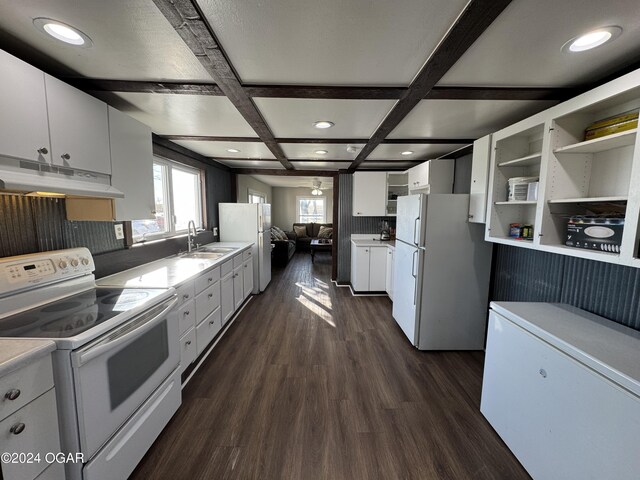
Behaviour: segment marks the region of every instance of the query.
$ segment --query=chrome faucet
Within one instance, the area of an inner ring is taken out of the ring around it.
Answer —
[[[198,245],[195,242],[197,235],[196,226],[194,221],[192,220],[191,219],[188,223],[188,252],[191,253],[192,249]]]

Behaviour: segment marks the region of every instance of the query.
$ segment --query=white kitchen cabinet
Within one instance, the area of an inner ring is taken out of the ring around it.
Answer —
[[[195,302],[194,300],[190,300],[176,307],[177,309],[177,315],[180,327],[180,334],[182,335],[186,332],[191,328],[195,326],[196,319]]]
[[[0,78],[0,104],[4,113],[0,116],[0,155],[47,163],[51,162],[50,145],[43,72],[1,50],[0,51],[0,64],[3,74]]]
[[[357,246],[352,242],[351,255],[351,283],[354,291],[358,292],[377,291],[386,291],[386,270],[387,260],[386,256],[387,246]]]
[[[196,329],[193,325],[186,333],[181,336],[180,341],[180,373],[182,374],[190,364],[194,362],[197,356],[196,335]]]
[[[635,331],[575,308],[548,304],[522,304],[506,302],[490,313],[482,393],[481,411],[532,477],[538,479],[558,478],[572,480],[610,478],[618,480],[636,479],[640,468],[640,457],[631,446],[636,441],[640,426],[640,378],[637,367],[640,357],[640,339]]]
[[[475,141],[473,145],[472,165],[470,189],[469,211],[468,216],[470,223],[486,223],[486,199],[488,182],[489,162],[491,151],[491,135],[487,135]]]
[[[395,250],[392,248],[387,248],[386,265],[386,273],[385,290],[389,296],[392,301],[393,299],[393,274],[394,258]]]
[[[405,196],[409,194],[408,183],[408,172],[387,172],[387,184],[385,201],[386,199],[386,207],[385,216],[396,216],[397,212],[397,200],[399,196]]]
[[[111,160],[111,185],[125,194],[125,198],[115,199],[115,220],[119,221],[138,220],[154,218],[155,207],[153,177],[153,164],[152,137],[150,128],[125,114],[109,106],[108,110],[109,132]]]
[[[221,300],[221,291],[219,282],[215,282],[196,296],[195,304],[196,314],[196,324],[198,324],[208,316],[216,309],[220,306]]]
[[[107,104],[49,75],[45,74],[46,102],[48,115],[51,144],[51,158],[54,165],[107,174],[111,174],[111,166]]]
[[[221,278],[221,313],[222,325],[225,325],[233,315],[235,310],[234,293],[234,272],[232,270]]]
[[[352,216],[386,216],[387,183],[387,177],[386,172],[354,172],[353,178]]]
[[[242,304],[245,298],[244,293],[244,276],[243,272],[244,268],[242,264],[235,268],[233,274],[234,306],[234,310],[237,310]]]
[[[200,356],[222,328],[221,315],[221,308],[219,307],[197,326],[196,331],[196,338],[197,356]]]
[[[253,261],[251,257],[247,257],[249,258],[243,262],[243,270],[244,298],[246,298],[252,293],[254,284],[253,277]]]
[[[452,193],[453,189],[454,169],[454,160],[450,159],[435,159],[424,162],[413,167],[408,170],[409,193]]]

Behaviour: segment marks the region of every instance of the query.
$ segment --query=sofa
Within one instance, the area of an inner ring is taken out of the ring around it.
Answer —
[[[286,234],[292,233],[294,234],[296,243],[296,251],[308,251],[310,248],[310,244],[312,239],[317,239],[321,226],[332,228],[332,223],[293,223],[293,232],[288,232]],[[295,235],[296,226],[300,227],[304,226],[306,230],[306,236],[299,236]]]
[[[274,245],[272,251],[272,265],[277,266],[286,266],[291,258],[296,253],[296,240],[294,232],[282,232],[287,238],[286,240],[276,239],[272,233],[271,243]],[[277,227],[273,227],[272,230],[276,229],[280,232],[281,230]]]

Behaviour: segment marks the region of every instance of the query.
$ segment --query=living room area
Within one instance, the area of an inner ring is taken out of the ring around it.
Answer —
[[[333,231],[333,177],[309,177],[277,175],[237,175],[237,201],[241,203],[271,203],[271,240],[273,245],[272,260],[273,267],[285,267],[296,252],[308,254],[311,262],[315,261],[316,254],[329,257],[332,251]]]

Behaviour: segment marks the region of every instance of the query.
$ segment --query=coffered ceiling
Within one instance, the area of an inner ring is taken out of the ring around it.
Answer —
[[[15,55],[95,95],[150,126],[155,133],[201,155],[233,168],[283,173],[287,170],[324,172],[341,169],[403,169],[430,158],[449,155],[481,137],[567,98],[640,61],[640,12],[635,1],[553,0],[409,0],[398,2],[383,0],[242,0],[82,0],[12,0],[0,2],[0,47]],[[32,25],[35,17],[49,17],[74,26],[92,38],[92,48],[73,47],[47,37]],[[592,29],[612,25],[622,26],[623,34],[613,42],[593,50],[570,55],[560,50],[567,40]],[[332,121],[333,127],[319,130],[312,125],[319,120]]]

